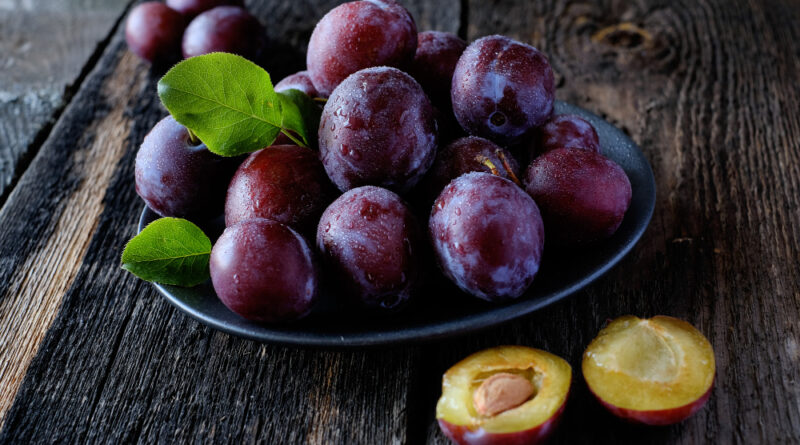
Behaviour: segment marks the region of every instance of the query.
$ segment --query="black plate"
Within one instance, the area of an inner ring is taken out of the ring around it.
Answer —
[[[433,340],[494,326],[530,313],[564,298],[587,286],[619,262],[638,241],[651,219],[655,202],[655,183],[650,165],[638,147],[619,130],[596,115],[569,104],[556,102],[556,114],[578,114],[591,122],[598,132],[604,155],[621,165],[630,179],[633,193],[630,207],[621,226],[614,236],[601,244],[567,257],[545,250],[540,271],[533,285],[523,297],[505,304],[490,304],[463,294],[444,280],[431,284],[419,296],[414,305],[399,313],[384,315],[363,312],[351,306],[337,305],[332,295],[322,295],[322,301],[310,316],[296,323],[283,325],[262,325],[249,322],[228,310],[217,298],[210,282],[191,288],[162,285],[155,285],[167,300],[190,317],[221,331],[258,341],[310,346],[353,347]],[[158,216],[146,207],[140,218],[139,230]],[[209,235],[219,235],[222,226],[218,220],[215,227],[205,228]]]

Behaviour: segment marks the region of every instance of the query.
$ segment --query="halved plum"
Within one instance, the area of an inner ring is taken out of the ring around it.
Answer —
[[[645,320],[634,316],[622,316],[603,328],[584,353],[582,365],[583,374],[589,388],[605,407],[617,416],[633,422],[651,425],[670,425],[684,420],[699,410],[711,395],[715,373],[715,359],[711,344],[697,329],[687,322],[669,316],[658,316]]]
[[[472,354],[449,369],[443,376],[442,393],[437,405],[436,416],[442,432],[456,443],[462,445],[535,444],[543,440],[552,432],[564,410],[571,383],[571,367],[566,361],[545,351],[522,346],[500,346]]]

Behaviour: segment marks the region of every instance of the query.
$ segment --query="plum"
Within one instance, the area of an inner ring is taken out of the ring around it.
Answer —
[[[429,234],[435,249],[441,270],[460,288],[471,295],[490,301],[496,301],[519,297],[531,284],[538,271],[544,243],[544,227],[536,203],[519,187],[509,180],[485,172],[472,172],[458,177],[446,186],[435,202],[429,221]]]
[[[191,21],[183,36],[182,46],[184,59],[214,52],[224,52],[236,54],[258,63],[267,45],[264,29],[257,19],[241,7],[233,6],[219,6],[202,13]]]
[[[210,259],[210,273],[214,289],[222,303],[235,313],[249,320],[260,322],[283,322],[299,319],[310,312],[318,296],[318,270],[311,250],[302,236],[287,226],[275,221],[261,218],[256,218],[243,221],[226,229],[213,247]]]
[[[181,217],[196,220],[202,220],[218,216],[222,213],[226,188],[242,158],[225,158],[210,152],[204,144],[193,142],[187,129],[169,115],[154,126],[144,139],[137,154],[135,164],[135,177],[136,191],[152,210],[162,216]]]
[[[436,106],[447,113],[451,113],[450,95],[452,80],[456,65],[461,55],[467,46],[466,42],[457,36],[451,33],[436,31],[426,31],[418,34],[418,44],[415,56],[409,72],[420,84]]]
[[[436,124],[431,104],[418,83],[409,75],[395,68],[377,67],[362,70],[350,76],[336,88],[324,107],[319,128],[319,147],[321,159],[330,178],[343,191],[363,185],[378,185],[402,194],[414,186],[431,166],[435,157],[437,142]]]
[[[328,96],[348,76],[364,68],[380,66],[391,66],[401,68],[407,68],[413,60],[417,45],[417,30],[414,20],[405,8],[393,0],[364,0],[345,3],[329,11],[316,25],[309,42],[306,61],[310,76],[318,91],[324,96]]]
[[[548,238],[555,243],[566,246],[586,244],[610,237],[620,225],[629,206],[632,194],[630,181],[620,166],[594,151],[562,148],[547,152],[533,161],[528,168],[525,179],[526,189],[540,207]]]
[[[400,197],[391,191],[373,186],[365,186],[350,190],[341,196],[326,209],[320,220],[317,232],[317,246],[331,269],[331,277],[344,288],[348,294],[367,307],[385,309],[398,308],[410,299],[420,284],[423,269],[422,246],[422,235],[415,218]]]
[[[481,38],[469,45],[457,63],[452,81],[451,97],[454,114],[461,125],[469,134],[481,136],[503,145],[510,145],[518,142],[533,129],[544,124],[552,115],[554,100],[554,76],[547,58],[535,48],[502,36],[493,35]]]
[[[180,52],[181,40],[186,24],[186,19],[178,12],[159,2],[152,1],[139,4],[131,11],[127,19],[125,29],[125,36],[129,49],[139,57],[150,62],[166,62],[177,58]]]
[[[276,84],[275,84],[274,89],[277,93],[291,89],[295,89],[301,91],[312,98],[321,97],[321,96],[314,86],[307,71],[301,71],[286,77]]]
[[[530,160],[548,151],[560,148],[567,148],[584,149],[601,153],[601,148],[598,135],[592,124],[577,115],[559,115],[552,118],[536,132],[529,147]]]
[[[243,0],[166,0],[166,5],[189,18],[193,18],[199,14],[215,7],[228,5],[244,7]]]
[[[227,226],[232,226],[240,221],[256,217],[268,218],[288,225],[302,232],[315,228],[321,214],[334,197],[334,187],[329,181],[316,153],[307,148],[289,145],[285,146],[272,146],[251,154],[239,167],[229,185],[225,206],[225,218]]]

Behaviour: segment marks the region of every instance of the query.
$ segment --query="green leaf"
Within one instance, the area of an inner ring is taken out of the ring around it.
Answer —
[[[145,280],[165,284],[184,286],[192,286],[205,282],[209,277],[209,262],[212,245],[210,240],[198,226],[184,219],[176,218],[161,218],[151,223],[127,243],[122,255],[122,268]]]
[[[172,68],[158,83],[158,94],[163,104],[174,118],[193,132],[213,152],[223,156],[234,156],[259,150],[272,144],[281,130],[296,132],[302,140],[307,142],[309,133],[305,127],[297,124],[299,110],[275,92],[269,74],[259,66],[239,56],[225,53],[213,53],[184,60]]]
[[[315,134],[318,128],[321,115],[321,109],[308,95],[299,90],[292,89],[278,93],[282,101],[283,119],[283,126],[286,130],[299,136],[305,145],[310,145],[306,135],[311,135]]]

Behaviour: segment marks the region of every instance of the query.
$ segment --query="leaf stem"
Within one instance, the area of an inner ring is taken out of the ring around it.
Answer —
[[[191,129],[187,128],[188,133],[190,142],[193,145],[200,145],[202,142],[197,136]]]
[[[291,134],[291,131],[282,128],[280,133],[282,133],[299,146],[306,148],[308,148],[308,145],[296,138]]]

